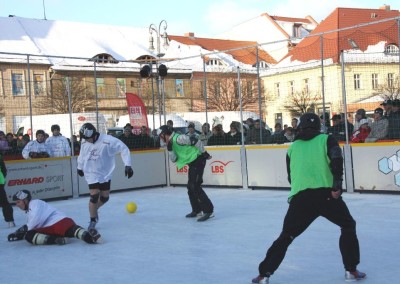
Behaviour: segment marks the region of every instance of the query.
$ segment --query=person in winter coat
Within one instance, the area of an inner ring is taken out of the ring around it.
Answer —
[[[58,157],[71,156],[71,150],[70,143],[67,138],[61,135],[60,130],[60,126],[56,124],[51,126],[51,131],[53,135],[50,137],[46,139],[45,143],[48,147],[52,153],[52,157]]]
[[[357,130],[352,134],[351,141],[357,143],[363,143],[370,133],[371,132],[371,128],[368,125],[369,121],[367,119],[363,119],[359,121],[360,125],[358,130]]]
[[[365,140],[365,142],[376,142],[377,140],[384,139],[386,138],[388,131],[388,121],[384,115],[384,112],[382,108],[376,108],[374,111],[374,120],[371,125],[371,131],[368,136]]]
[[[341,228],[341,235],[339,241],[339,246],[345,271],[345,281],[354,281],[366,278],[366,274],[357,270],[360,258],[359,244],[356,233],[356,223],[342,197],[343,160],[341,148],[334,137],[320,132],[321,126],[319,117],[312,112],[301,115],[298,127],[299,131],[294,141],[288,149],[286,159],[288,178],[291,188],[288,199],[289,207],[284,219],[282,231],[267,251],[265,259],[259,265],[259,275],[253,279],[251,283],[268,283],[270,277],[276,271],[283,260],[290,244],[309,227],[314,220],[320,216],[324,217]],[[322,240],[328,243],[332,240]]]
[[[4,220],[8,223],[8,227],[15,227],[14,219],[13,214],[13,209],[11,205],[8,201],[6,192],[5,191],[5,186],[7,173],[7,169],[2,156],[0,153],[0,206],[2,207],[2,211],[4,218]]]
[[[226,145],[241,145],[242,143],[242,134],[239,129],[240,125],[240,123],[238,122],[232,122],[230,125],[230,130],[227,134],[226,132]]]
[[[46,158],[51,157],[52,153],[51,154],[51,150],[45,142],[45,132],[42,130],[37,130],[36,133],[36,140],[32,140],[27,144],[26,145],[22,151],[22,155],[25,159],[42,158]]]

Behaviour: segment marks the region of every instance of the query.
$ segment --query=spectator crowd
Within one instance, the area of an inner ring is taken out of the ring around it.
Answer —
[[[333,136],[339,142],[349,141],[354,143],[373,142],[381,140],[393,140],[400,139],[400,100],[384,100],[374,111],[370,119],[364,109],[357,109],[353,123],[346,119],[344,113],[336,114],[329,118],[329,114],[320,117],[322,122],[321,131]],[[243,123],[232,121],[229,129],[224,130],[222,124],[216,124],[211,127],[209,123],[202,124],[201,131],[196,130],[193,121],[188,124],[186,135],[193,139],[202,141],[205,146],[232,145],[241,145],[243,141],[246,145],[257,144],[280,144],[293,142],[298,132],[298,118],[293,118],[289,126],[276,123],[273,130],[268,129],[263,121],[259,119],[247,118]],[[28,134],[17,136],[0,130],[0,155],[13,159],[26,159],[37,158],[70,156],[72,150],[76,156],[80,150],[80,143],[77,136],[73,135],[73,141],[61,135],[60,125],[51,126],[52,137],[43,130],[38,130],[35,134],[35,139],[31,140]],[[124,127],[123,132],[118,138],[126,144],[130,150],[138,149],[157,148],[162,146],[156,129],[152,130],[145,126],[141,127],[138,134],[134,134],[132,125],[128,123]],[[173,123],[170,119],[167,123],[173,130]]]

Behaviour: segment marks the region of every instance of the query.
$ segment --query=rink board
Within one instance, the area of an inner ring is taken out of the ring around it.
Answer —
[[[215,146],[211,147],[206,147],[207,151],[213,157],[207,161],[204,171],[203,180],[203,185],[242,187],[243,183],[241,169],[240,146]],[[171,185],[186,185],[188,180],[188,165],[179,170],[176,165],[169,160],[170,180]]]
[[[71,161],[70,157],[62,157],[58,158],[49,158],[30,160],[7,161],[6,165],[8,173],[6,178],[5,189],[9,200],[12,201],[12,197],[18,190],[25,189],[30,191],[33,198],[46,199],[68,197],[72,197]]]
[[[155,186],[167,185],[166,184],[165,152],[161,149],[155,149],[157,150],[137,151],[131,151],[132,168],[135,174],[129,180],[125,175],[125,167],[120,155],[116,155],[116,166],[111,179],[111,190],[114,191]],[[88,185],[84,177],[77,176],[78,180],[79,192],[80,195],[89,193]]]

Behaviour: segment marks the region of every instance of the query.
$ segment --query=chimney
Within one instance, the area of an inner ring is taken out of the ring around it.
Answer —
[[[194,37],[195,36],[194,32],[187,32],[189,33],[185,33],[184,36],[187,37]]]
[[[390,5],[387,5],[385,4],[378,9],[383,10],[390,11]]]

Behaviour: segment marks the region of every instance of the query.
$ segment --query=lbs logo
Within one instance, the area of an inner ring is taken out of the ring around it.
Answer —
[[[179,170],[177,166],[176,168],[176,172],[179,174],[187,174],[189,170],[189,168],[186,164],[182,169]]]
[[[224,174],[225,170],[226,172],[226,167],[231,163],[234,161],[229,161],[225,163],[221,161],[217,160],[218,161],[214,161],[210,164],[211,166],[211,172],[214,174]]]

